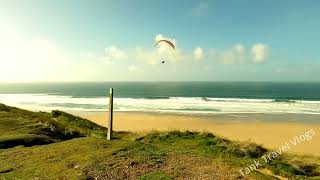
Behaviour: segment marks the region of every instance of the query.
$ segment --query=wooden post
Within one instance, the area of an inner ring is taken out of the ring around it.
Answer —
[[[110,88],[109,97],[109,114],[108,125],[107,140],[111,140],[112,133],[113,121],[113,88]]]

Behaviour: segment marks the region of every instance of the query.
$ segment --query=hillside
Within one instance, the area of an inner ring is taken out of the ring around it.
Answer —
[[[250,142],[235,142],[220,138],[211,133],[203,132],[182,132],[178,131],[162,132],[151,132],[145,135],[136,134],[129,132],[115,132],[115,138],[111,141],[106,141],[105,135],[106,129],[87,120],[57,110],[51,113],[39,112],[32,112],[0,104],[0,179],[32,179],[36,178],[45,179],[275,179],[287,177],[295,179],[320,179],[320,158],[309,156],[284,155],[268,163],[263,163],[261,168],[243,176],[237,171],[248,166],[270,151],[260,146]]]

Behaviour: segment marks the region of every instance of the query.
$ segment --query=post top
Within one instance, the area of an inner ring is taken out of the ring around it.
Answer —
[[[110,88],[110,93],[113,93],[113,88]]]

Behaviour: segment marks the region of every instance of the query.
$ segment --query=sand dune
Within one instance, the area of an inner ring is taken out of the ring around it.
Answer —
[[[318,117],[312,117],[292,115],[277,115],[255,114],[236,114],[202,115],[181,115],[154,113],[122,112],[116,112],[114,115],[114,129],[118,131],[122,130],[127,131],[144,132],[152,130],[186,130],[207,131],[212,132],[218,135],[232,140],[251,141],[262,145],[268,148],[276,149],[282,146],[287,142],[297,136],[303,135],[307,131],[314,128],[315,134],[310,141],[305,141],[290,148],[289,153],[320,155],[320,123],[307,123],[297,122],[297,117],[303,118],[307,120],[313,119]],[[89,119],[101,125],[105,126],[107,121],[107,112],[83,112],[73,113]]]

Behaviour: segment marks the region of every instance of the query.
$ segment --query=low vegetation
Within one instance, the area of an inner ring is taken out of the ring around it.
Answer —
[[[9,107],[3,104],[0,104],[0,148],[8,148],[20,145],[28,146],[52,143],[79,137],[92,136],[105,136],[106,128],[97,125],[87,120],[59,111],[54,111],[50,113],[41,112],[37,113],[24,110],[12,107]]]
[[[7,106],[0,104],[0,179],[109,179],[228,179],[275,179],[286,177],[294,179],[320,179],[320,158],[311,156],[284,155],[267,164],[263,164],[262,170],[267,170],[271,172],[255,171],[242,177],[238,170],[247,166],[269,151],[265,148],[250,142],[235,142],[220,138],[208,132],[173,131],[165,132],[151,132],[146,135],[141,135],[128,132],[115,132],[115,138],[111,141],[106,141],[105,136],[106,129],[87,120],[57,110],[51,113],[37,112],[31,112]]]

